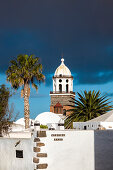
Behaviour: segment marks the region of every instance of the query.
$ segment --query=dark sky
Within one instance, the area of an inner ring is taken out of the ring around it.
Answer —
[[[2,72],[8,67],[9,61],[15,57],[19,54],[26,53],[30,54],[32,53],[40,57],[43,64],[45,73],[53,73],[57,67],[60,63],[61,54],[63,53],[64,55],[66,65],[70,68],[73,74],[77,76],[78,82],[82,84],[96,84],[105,83],[113,80],[113,0],[17,0],[0,0],[0,67]],[[49,85],[49,78],[48,83]]]

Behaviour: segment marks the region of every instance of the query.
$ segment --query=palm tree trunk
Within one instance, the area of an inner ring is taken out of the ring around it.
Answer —
[[[24,113],[25,125],[25,129],[28,129],[29,127],[29,98],[28,93],[29,85],[26,83],[24,86]]]

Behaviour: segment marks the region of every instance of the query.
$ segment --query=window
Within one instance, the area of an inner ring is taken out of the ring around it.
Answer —
[[[67,78],[66,82],[68,83],[69,80]]]
[[[59,84],[59,92],[62,92],[62,86],[63,85]]]
[[[58,113],[58,108],[56,108],[56,113]]]
[[[88,129],[87,128],[87,126],[84,126],[84,130]]]
[[[62,81],[60,78],[59,82],[61,83]]]
[[[62,114],[63,110],[62,107],[54,107],[54,112],[57,113]]]
[[[66,93],[68,93],[68,84],[66,84]]]
[[[57,113],[56,107],[55,109],[54,107],[54,112]]]
[[[16,158],[23,158],[23,150],[16,150]]]
[[[61,115],[62,109],[60,106],[59,109],[58,113],[60,113]]]

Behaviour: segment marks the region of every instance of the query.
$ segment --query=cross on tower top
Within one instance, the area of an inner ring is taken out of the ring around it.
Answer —
[[[64,58],[62,58],[61,61],[62,63],[60,64],[64,64]]]

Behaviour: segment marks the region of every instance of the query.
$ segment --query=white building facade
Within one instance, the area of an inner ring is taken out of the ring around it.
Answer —
[[[89,130],[85,131],[81,130],[77,131],[78,130],[43,130],[38,128],[38,129],[31,133],[27,132],[22,133],[14,132],[5,138],[3,137],[0,138],[0,170],[34,170],[38,169],[57,170],[95,170],[113,170],[113,142],[113,131],[109,130]]]
[[[107,113],[102,115],[98,117],[93,119],[86,122],[73,122],[73,128],[77,130],[99,130],[97,129],[104,130],[113,130],[113,110],[112,110],[108,112]]]

